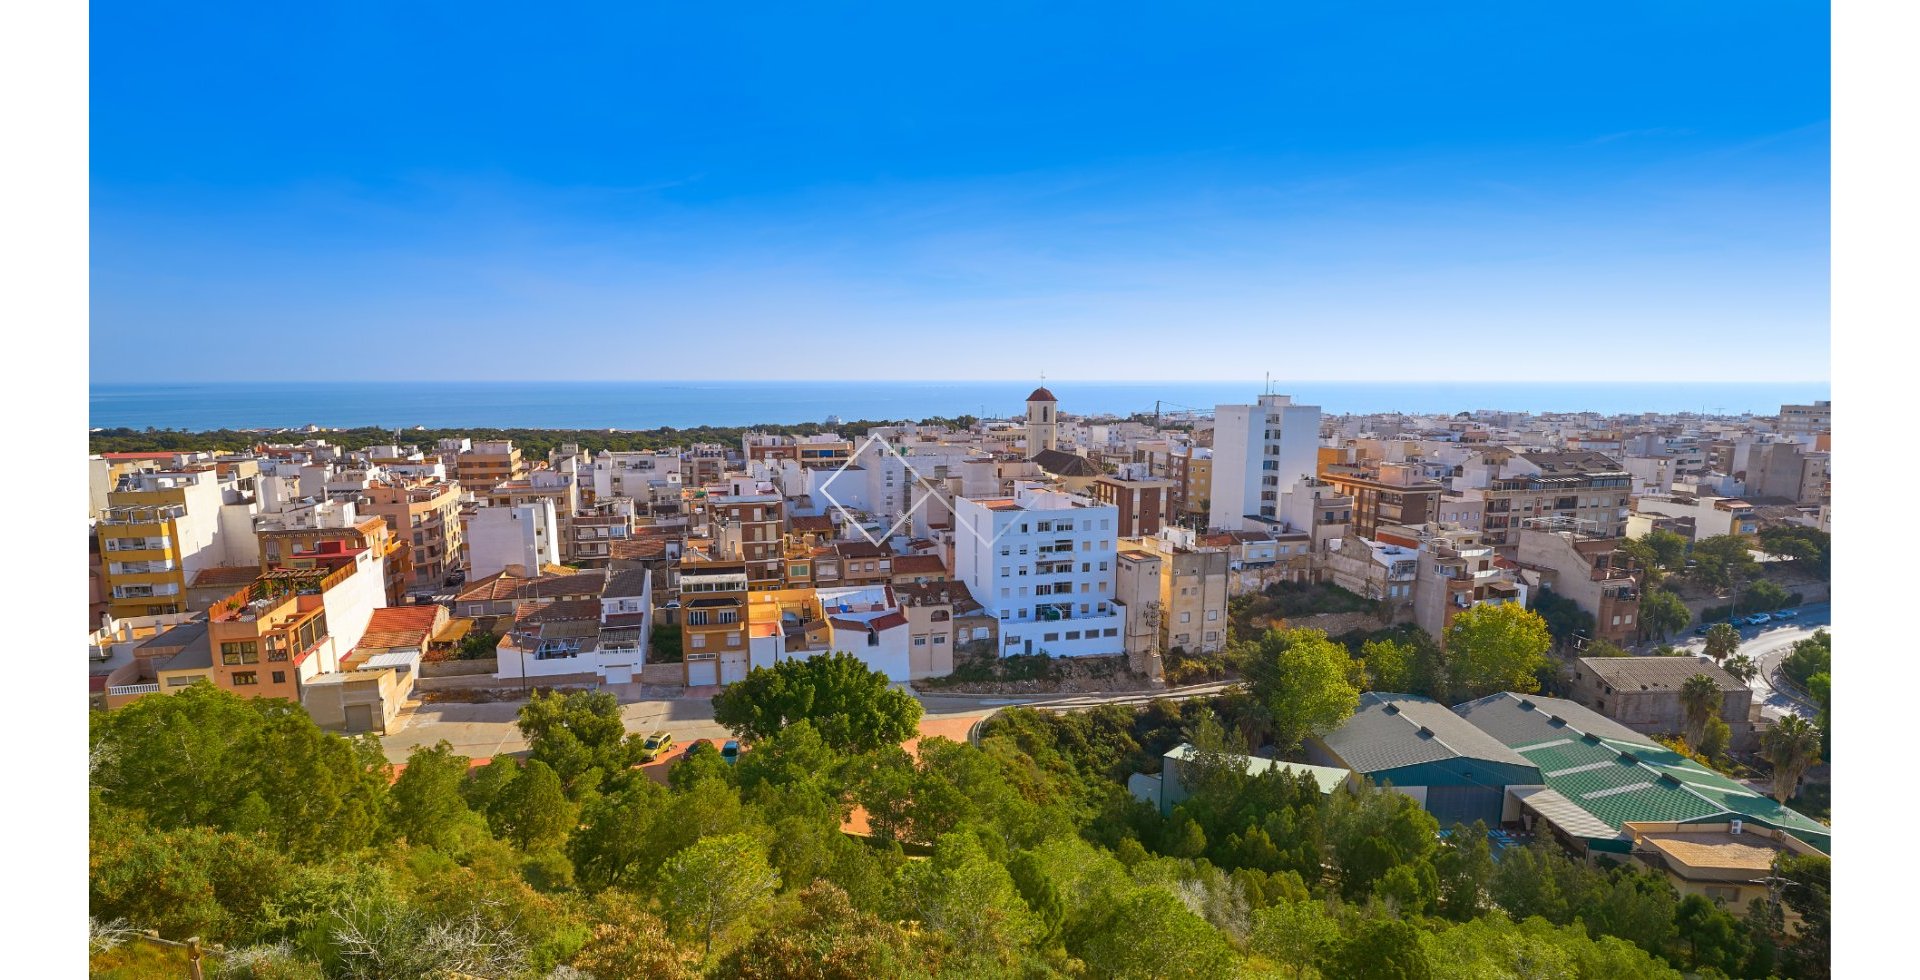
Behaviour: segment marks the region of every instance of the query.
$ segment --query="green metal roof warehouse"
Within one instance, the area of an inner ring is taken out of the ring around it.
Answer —
[[[1632,841],[1622,826],[1628,822],[1724,823],[1735,819],[1783,830],[1830,854],[1831,829],[1572,701],[1504,692],[1454,707],[1453,712],[1536,766],[1540,775],[1540,787],[1511,786],[1508,794],[1519,807],[1548,822],[1568,842],[1595,852],[1629,853]]]

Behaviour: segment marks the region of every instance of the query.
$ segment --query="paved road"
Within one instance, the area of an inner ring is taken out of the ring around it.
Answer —
[[[1797,618],[1783,623],[1778,621],[1759,627],[1741,626],[1742,643],[1738,652],[1752,657],[1759,667],[1759,674],[1750,682],[1756,699],[1762,703],[1766,714],[1776,719],[1790,713],[1811,719],[1818,711],[1817,706],[1788,691],[1776,687],[1773,681],[1774,672],[1795,642],[1809,637],[1818,629],[1830,630],[1830,604],[1820,603],[1797,607]],[[1704,638],[1689,636],[1682,648],[1696,654],[1704,650]]]
[[[404,762],[415,748],[446,740],[457,753],[477,759],[526,751],[528,747],[514,723],[522,701],[481,703],[425,703],[407,713],[405,728],[381,740],[389,761]],[[623,698],[621,715],[628,731],[644,733],[659,729],[671,731],[683,746],[701,738],[724,739],[730,736],[726,729],[714,722],[711,701],[705,696],[671,699]],[[979,718],[1001,707],[1023,704],[1082,707],[1109,701],[1127,702],[1143,697],[1137,693],[1102,695],[1046,695],[981,697],[957,695],[919,695],[928,721]],[[1183,689],[1177,697],[1209,692],[1216,684],[1201,688]]]

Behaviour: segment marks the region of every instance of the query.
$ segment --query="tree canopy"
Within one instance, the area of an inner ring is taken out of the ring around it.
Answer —
[[[798,721],[808,721],[823,741],[837,749],[867,750],[897,744],[914,735],[924,708],[914,696],[891,686],[885,674],[868,668],[860,659],[843,651],[780,662],[771,667],[754,668],[744,679],[728,686],[713,697],[715,720],[746,740],[766,739]]]
[[[1480,604],[1457,613],[1446,632],[1445,650],[1450,670],[1450,700],[1471,700],[1504,691],[1532,693],[1539,689],[1538,671],[1547,664],[1546,655],[1552,643],[1545,621],[1539,615],[1512,602],[1495,605]]]
[[[1276,748],[1283,753],[1297,750],[1306,738],[1328,732],[1350,717],[1358,705],[1359,691],[1353,682],[1353,663],[1345,647],[1328,639],[1323,630],[1295,629],[1284,631],[1271,630],[1235,654],[1253,696],[1265,710]]]

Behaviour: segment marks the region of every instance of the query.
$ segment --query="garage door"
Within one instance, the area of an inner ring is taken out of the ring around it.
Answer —
[[[368,732],[373,729],[372,712],[372,706],[365,704],[351,704],[344,707],[346,731],[350,733],[359,733]]]
[[[729,684],[744,680],[748,672],[748,654],[743,653],[721,653],[721,683]]]
[[[688,686],[710,686],[718,683],[716,663],[709,654],[705,659],[695,659],[691,656],[686,660],[687,682]]]
[[[633,682],[632,665],[609,665],[604,668],[605,683],[612,684],[629,684]]]

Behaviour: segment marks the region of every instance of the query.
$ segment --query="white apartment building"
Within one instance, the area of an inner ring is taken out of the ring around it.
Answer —
[[[523,575],[538,575],[542,566],[560,563],[560,531],[552,499],[541,499],[517,506],[493,506],[476,508],[466,519],[464,532],[469,568],[469,580],[478,580],[517,566]]]
[[[1319,406],[1295,405],[1289,395],[1261,395],[1254,405],[1218,405],[1215,414],[1209,525],[1227,530],[1259,530],[1279,520],[1281,494],[1316,473],[1321,413]]]
[[[1012,496],[977,500],[960,497],[954,501],[954,570],[980,604],[1000,619],[1001,655],[1045,653],[1054,656],[1117,655],[1123,653],[1125,616],[1114,600],[1117,553],[1117,508],[1080,496],[1045,489],[1042,485],[1020,482]]]

